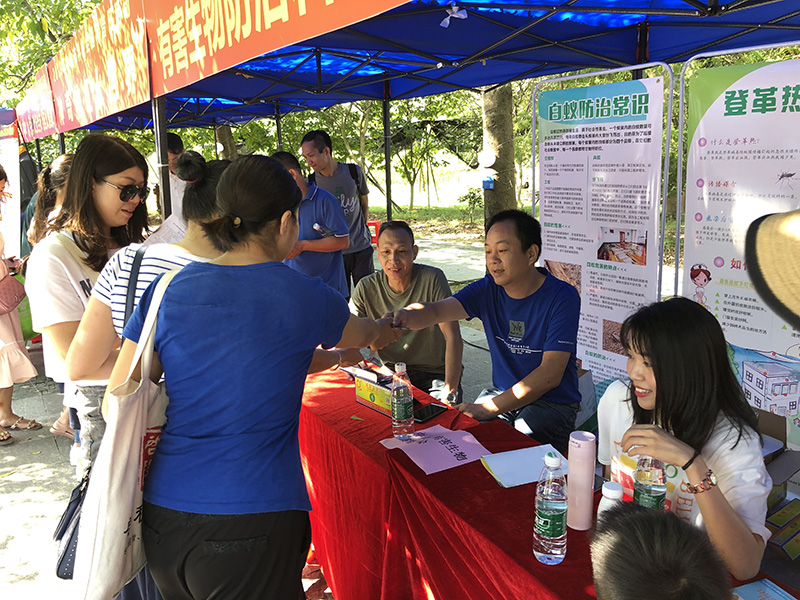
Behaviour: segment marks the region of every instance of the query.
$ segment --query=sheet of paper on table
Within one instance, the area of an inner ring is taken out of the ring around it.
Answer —
[[[549,444],[488,455],[481,458],[483,465],[501,486],[508,488],[537,481],[544,466],[544,457],[549,452],[559,453]],[[562,456],[562,470],[566,475],[568,465],[567,460]]]
[[[477,440],[473,435],[465,431],[451,431],[440,425],[435,425],[426,429],[415,432],[411,440],[404,441],[394,438],[383,439],[380,443],[389,449],[400,448],[427,474],[431,474],[478,460],[483,456],[490,454]]]

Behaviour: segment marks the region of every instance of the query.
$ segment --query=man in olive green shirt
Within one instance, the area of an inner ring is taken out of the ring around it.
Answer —
[[[381,225],[378,236],[377,251],[382,270],[359,280],[350,300],[351,312],[361,317],[379,318],[383,315],[417,302],[434,302],[447,298],[452,294],[445,275],[440,269],[414,262],[418,252],[412,231],[405,221],[389,221]],[[438,398],[456,403],[461,401],[462,343],[458,321],[438,324],[418,331],[405,331],[397,341],[381,349],[379,353],[381,360],[391,366],[398,362],[405,362],[412,384]]]

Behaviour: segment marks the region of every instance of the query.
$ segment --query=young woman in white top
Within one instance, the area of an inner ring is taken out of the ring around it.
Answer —
[[[62,207],[48,227],[50,233],[34,247],[28,262],[26,288],[30,301],[34,329],[42,332],[46,373],[56,381],[66,383],[64,405],[76,408],[81,425],[81,449],[85,459],[79,468],[79,472],[90,463],[97,450],[93,443],[101,437],[105,427],[99,410],[105,385],[97,381],[70,381],[66,376],[64,360],[88,301],[94,281],[110,256],[119,248],[143,240],[147,231],[147,212],[143,202],[150,191],[146,184],[148,168],[144,157],[127,142],[110,136],[94,134],[86,137],[80,142],[75,152]]]
[[[598,460],[610,467],[611,477],[628,488],[632,487],[632,475],[638,455],[653,456],[667,463],[667,508],[682,518],[704,528],[732,575],[742,581],[758,574],[769,531],[764,526],[771,481],[764,465],[756,419],[732,370],[723,333],[715,317],[704,307],[686,298],[672,298],[642,308],[623,322],[621,337],[629,357],[627,367],[630,383],[616,382],[609,386],[598,407],[599,429]]]
[[[23,418],[12,411],[13,384],[26,381],[38,373],[30,361],[25,347],[18,313],[16,309],[4,314],[0,314],[0,445],[10,445],[14,440],[8,430],[34,430],[42,427],[35,420]],[[13,268],[18,266],[17,261],[8,261],[3,258],[0,262],[0,280],[10,276],[8,262]],[[2,165],[0,166],[0,193],[6,187],[7,177]],[[0,233],[0,257],[4,252],[4,239]],[[1,196],[0,201],[5,201]]]
[[[131,270],[139,245],[135,244],[118,251],[104,267],[97,281],[78,329],[67,354],[67,373],[71,380],[107,379],[116,360],[124,324],[125,306]],[[216,187],[220,177],[229,164],[229,160],[215,160],[207,163],[199,153],[187,150],[180,156],[176,169],[177,175],[187,183],[182,204],[182,216],[187,225],[187,232],[183,239],[174,244],[157,244],[147,247],[140,264],[134,298],[134,308],[146,288],[160,273],[181,268],[189,262],[210,260],[220,255],[202,231],[202,224],[216,217]]]

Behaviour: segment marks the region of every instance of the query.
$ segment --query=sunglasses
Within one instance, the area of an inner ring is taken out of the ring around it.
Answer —
[[[101,178],[96,178],[97,181],[110,186],[120,191],[120,200],[124,202],[131,202],[138,194],[139,198],[139,202],[146,200],[149,194],[150,190],[147,185],[140,187],[133,185],[119,186]]]

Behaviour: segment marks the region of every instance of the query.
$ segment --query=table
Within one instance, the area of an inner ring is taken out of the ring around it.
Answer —
[[[391,419],[355,402],[355,389],[343,373],[327,372],[308,377],[300,422],[301,453],[313,509],[311,515],[313,542],[325,576],[337,600],[394,600],[441,598],[508,598],[577,599],[594,597],[586,533],[569,529],[567,557],[560,566],[544,566],[532,554],[534,484],[502,489],[478,461],[428,476],[400,450],[386,450],[378,441],[391,436]],[[449,411],[417,427],[439,424],[450,429],[468,429],[489,451],[498,452],[534,445],[533,441],[500,421],[481,424],[455,411]],[[415,389],[415,397],[423,402],[430,398]]]

